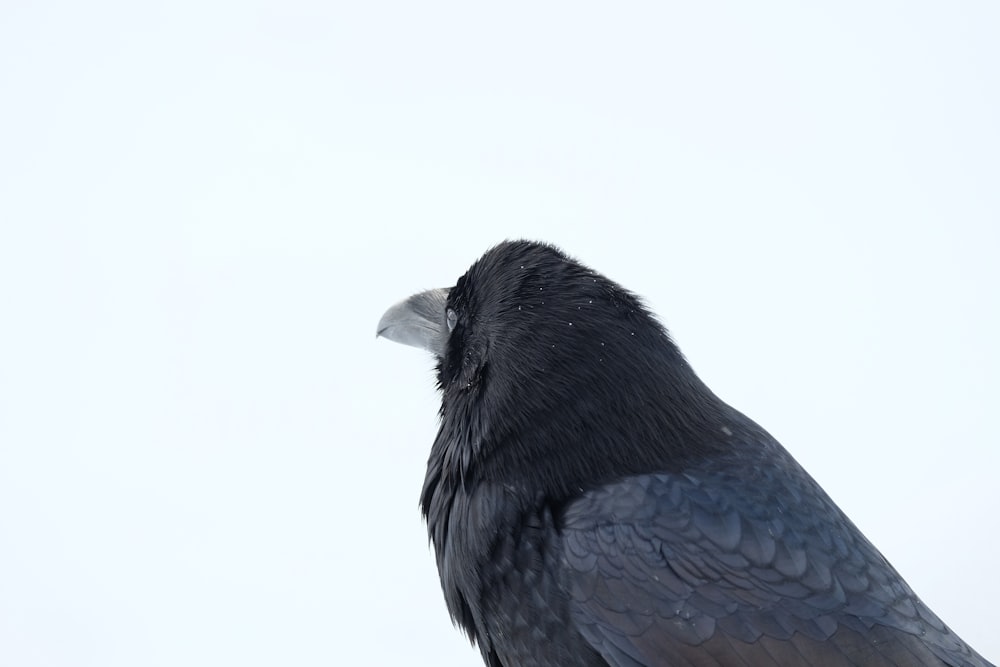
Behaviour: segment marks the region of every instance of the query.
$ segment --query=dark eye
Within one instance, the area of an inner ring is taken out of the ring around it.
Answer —
[[[446,312],[446,316],[447,326],[450,333],[453,330],[457,322],[458,317],[455,311],[449,308]]]

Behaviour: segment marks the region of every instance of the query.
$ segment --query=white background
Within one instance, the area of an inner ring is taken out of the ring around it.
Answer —
[[[1000,659],[996,628],[998,501],[1000,166],[1000,10],[995,2],[841,2],[807,10],[801,3],[474,3],[14,2],[0,3],[0,665],[479,665],[479,658],[448,620],[416,504],[438,409],[429,357],[373,337],[382,310],[416,290],[449,285],[490,245],[510,236],[549,240],[648,299],[709,386],[782,439],[939,615],[988,658]]]

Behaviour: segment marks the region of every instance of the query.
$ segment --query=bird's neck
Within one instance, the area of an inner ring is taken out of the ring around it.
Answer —
[[[630,475],[655,471],[676,472],[724,446],[721,428],[731,417],[732,410],[705,387],[686,363],[664,364],[663,377],[634,374],[626,387],[602,382],[579,383],[560,395],[541,385],[527,388],[512,401],[470,394],[445,403],[440,431],[432,449],[422,504],[430,523],[433,503],[448,503],[457,488],[470,488],[485,482],[501,484],[513,494],[523,489],[527,503],[539,497],[558,505],[588,489]],[[515,403],[530,409],[514,412]]]

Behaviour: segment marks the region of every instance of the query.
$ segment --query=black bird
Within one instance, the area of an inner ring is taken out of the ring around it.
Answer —
[[[487,666],[708,666],[793,665],[834,666],[990,665],[929,611],[890,564],[781,445],[754,422],[716,397],[694,372],[663,328],[634,294],[549,245],[515,240],[491,248],[450,288],[419,293],[388,310],[378,325],[379,336],[428,349],[436,356],[442,421],[430,455],[421,500],[450,615],[479,647]]]

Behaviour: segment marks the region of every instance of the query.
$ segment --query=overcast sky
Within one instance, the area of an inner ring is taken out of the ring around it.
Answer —
[[[1000,325],[1000,7],[994,2],[681,3],[193,2],[0,2],[0,664],[15,666],[478,665],[479,659],[447,617],[417,501],[437,418],[431,359],[423,352],[373,338],[384,308],[419,289],[448,286],[489,246],[511,236],[550,241],[644,297],[715,392],[771,430],[809,470],[941,617],[988,658],[1000,659],[997,612]]]

